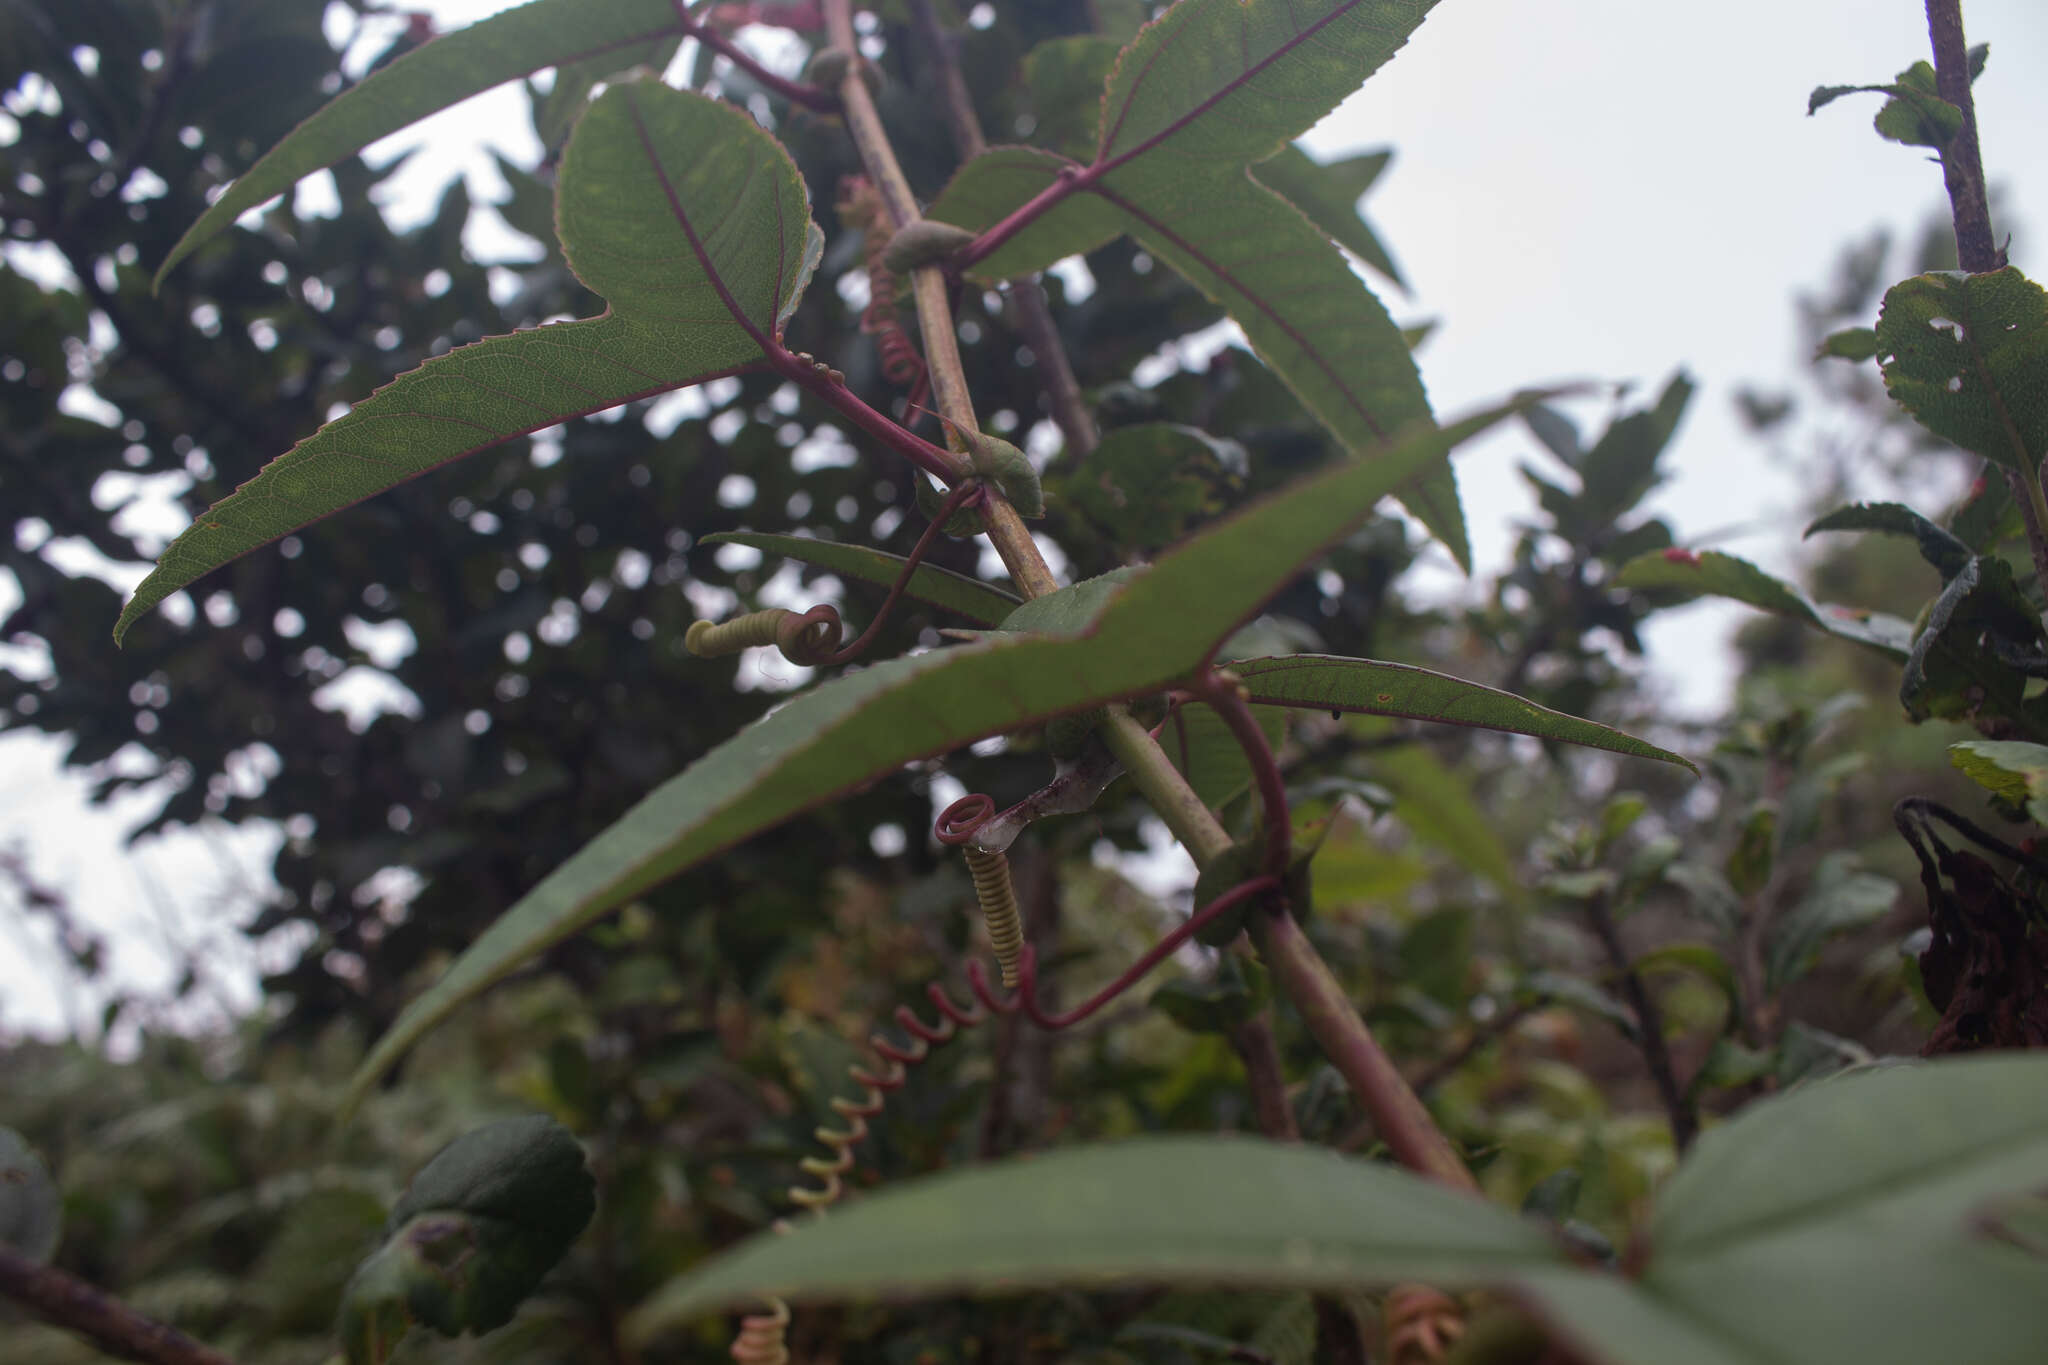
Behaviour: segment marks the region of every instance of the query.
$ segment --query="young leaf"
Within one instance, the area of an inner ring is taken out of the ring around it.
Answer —
[[[1347,447],[1360,454],[1429,411],[1405,338],[1324,232],[1293,206],[1253,179],[1249,167],[1272,158],[1395,53],[1434,0],[1184,0],[1142,31],[1119,59],[1106,88],[1096,157],[1086,168],[1049,151],[997,148],[964,167],[927,214],[979,232],[1044,192],[1066,196],[972,269],[979,277],[999,279],[1036,270],[1126,232],[1230,311],[1255,351]],[[1403,500],[1465,565],[1471,560],[1455,484],[1447,470]]]
[[[1886,293],[1877,328],[1878,354],[1888,393],[1937,436],[2010,469],[2033,473],[2048,453],[2048,388],[2039,378],[2048,368],[2048,293],[2012,266],[1984,274],[1926,274],[1901,282]]]
[[[2037,824],[2048,824],[2048,746],[2020,741],[1970,740],[1949,745],[1951,764],[1992,794],[1994,801],[2011,811],[2022,811]]]
[[[288,189],[303,178],[435,112],[498,85],[549,66],[566,67],[610,53],[628,52],[680,30],[672,0],[608,0],[603,5],[581,0],[535,0],[429,42],[350,88],[301,124],[222,194],[169,252],[154,278],[157,287],[176,265],[244,213]]]
[[[1689,596],[1709,595],[1730,598],[1874,649],[1896,660],[1905,659],[1913,646],[1912,624],[1895,617],[1843,606],[1813,604],[1792,586],[1768,574],[1747,561],[1718,552],[1672,549],[1640,555],[1624,564],[1615,577],[1616,586],[1646,590],[1673,590]]]
[[[1250,690],[1250,700],[1257,704],[1351,711],[1519,733],[1672,763],[1697,772],[1696,766],[1683,757],[1603,725],[1559,713],[1515,695],[1415,666],[1323,655],[1296,655],[1279,658],[1243,660],[1228,664]]]
[[[1379,499],[1430,469],[1454,447],[1516,411],[1512,404],[1395,442],[1376,460],[1322,470],[1216,524],[1122,586],[1082,635],[998,632],[974,644],[880,663],[799,695],[719,746],[636,805],[511,907],[392,1025],[350,1082],[349,1104],[426,1029],[526,960],[654,885],[771,826],[910,761],[1065,712],[1157,689],[1187,674],[1307,562],[1368,518]]]
[[[120,615],[114,638],[170,593],[250,550],[443,464],[537,429],[729,372],[763,356],[763,344],[800,295],[823,243],[809,217],[805,186],[784,150],[743,111],[697,95],[639,82],[612,87],[581,120],[564,158],[557,195],[560,232],[571,266],[611,307],[599,317],[494,337],[439,357],[394,381],[272,462],[173,541]]]
[[[1251,1287],[1343,1289],[1414,1279],[1453,1289],[1565,1266],[1563,1252],[1532,1222],[1398,1170],[1312,1148],[1241,1137],[1174,1136],[1082,1147],[906,1182],[784,1236],[765,1235],[662,1289],[627,1320],[628,1336],[643,1342],[698,1315],[770,1295],[814,1301],[972,1287],[1101,1286],[1108,1281],[1199,1281]],[[989,1210],[1001,1210],[1002,1236],[989,1235]]]
[[[798,536],[745,532],[723,532],[704,537],[703,545],[739,544],[812,564],[843,576],[887,587],[899,578],[905,558],[863,546]],[[930,564],[919,564],[903,590],[907,596],[953,612],[983,626],[993,627],[1021,605],[1021,601],[1003,589]]]

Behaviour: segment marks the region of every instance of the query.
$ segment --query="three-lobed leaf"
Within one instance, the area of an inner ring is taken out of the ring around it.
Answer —
[[[1429,473],[1451,449],[1517,410],[1513,403],[1391,443],[1375,461],[1347,463],[1316,473],[1220,522],[1121,586],[1083,634],[995,633],[973,644],[879,663],[798,696],[711,751],[644,799],[529,892],[476,940],[434,986],[408,1008],[361,1066],[351,1084],[350,1102],[435,1022],[539,952],[660,882],[757,833],[910,761],[1067,712],[1157,689],[1190,673],[1304,563],[1368,518],[1380,498]]]
[[[561,421],[710,378],[756,361],[800,296],[822,248],[803,181],[781,146],[742,110],[647,82],[613,86],[582,118],[565,154],[558,184],[558,229],[571,266],[611,307],[599,317],[517,332],[456,349],[395,380],[275,460],[177,537],[125,607],[115,628],[116,639],[163,598],[244,553],[443,464]]]
[[[1072,191],[973,267],[978,276],[999,279],[1036,270],[1127,233],[1231,312],[1253,349],[1348,448],[1359,454],[1430,412],[1406,339],[1321,227],[1254,178],[1253,165],[1274,157],[1398,50],[1432,5],[1430,0],[1186,0],[1146,27],[1118,58],[1104,93],[1096,155],[1086,168],[1052,151],[995,148],[963,167],[927,215],[981,232],[1042,193]],[[1403,499],[1462,564],[1470,564],[1469,544],[1454,482],[1447,469]]]

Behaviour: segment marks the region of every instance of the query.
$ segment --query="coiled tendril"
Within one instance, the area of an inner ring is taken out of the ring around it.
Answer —
[[[793,1186],[787,1191],[790,1202],[819,1215],[843,1195],[843,1176],[853,1167],[853,1148],[868,1136],[868,1120],[882,1112],[888,1094],[904,1087],[909,1069],[929,1056],[934,1045],[943,1044],[988,1017],[983,1007],[957,1005],[938,983],[927,985],[927,995],[938,1014],[935,1026],[924,1023],[908,1005],[898,1006],[893,1018],[910,1041],[900,1047],[879,1030],[869,1038],[870,1046],[883,1062],[879,1072],[856,1065],[848,1073],[864,1093],[857,1101],[835,1096],[829,1105],[845,1122],[843,1128],[818,1127],[813,1136],[832,1153],[831,1157],[807,1157],[799,1163],[801,1170],[821,1182],[817,1187]]]
[[[1024,939],[1020,912],[1013,888],[1006,853],[981,847],[973,841],[975,834],[995,816],[994,800],[983,794],[971,794],[949,805],[936,820],[933,833],[943,843],[962,847],[1005,988],[1016,990],[1020,983],[1019,965]]]
[[[825,662],[838,648],[844,627],[836,608],[825,603],[800,613],[784,608],[763,609],[717,625],[703,619],[692,623],[685,635],[685,646],[694,656],[706,658],[730,656],[748,648],[775,645],[792,664],[809,667]]]
[[[843,180],[837,207],[843,224],[862,230],[865,236],[865,254],[870,298],[860,317],[859,331],[875,337],[883,375],[894,385],[908,389],[913,411],[927,393],[928,367],[898,317],[898,279],[882,260],[891,236],[888,214],[879,194],[865,178],[854,176]]]
[[[790,1318],[790,1308],[782,1299],[771,1299],[767,1301],[769,1312],[743,1316],[740,1331],[729,1349],[733,1359],[741,1365],[787,1365],[789,1358],[786,1340],[786,1331]]]

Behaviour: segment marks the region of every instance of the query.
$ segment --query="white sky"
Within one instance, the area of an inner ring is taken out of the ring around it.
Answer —
[[[1784,571],[1797,562],[1797,488],[1738,427],[1731,397],[1744,383],[1778,387],[1796,371],[1791,296],[1824,284],[1840,246],[1884,223],[1906,240],[1942,198],[1940,173],[1917,151],[1878,140],[1869,125],[1879,97],[1858,95],[1807,119],[1804,101],[1816,84],[1881,82],[1928,51],[1923,12],[1916,0],[1728,0],[1710,7],[1604,0],[1539,5],[1506,0],[1444,0],[1401,54],[1310,136],[1321,156],[1392,144],[1397,158],[1369,201],[1371,216],[1417,293],[1388,300],[1399,318],[1443,320],[1419,358],[1438,412],[1457,412],[1529,384],[1568,378],[1633,379],[1650,392],[1683,363],[1701,384],[1671,461],[1677,475],[1651,502],[1687,539],[1739,524],[1757,529],[1716,544]],[[222,916],[262,880],[277,834],[218,830],[157,838],[124,853],[119,834],[150,809],[134,801],[111,816],[84,811],[84,780],[58,774],[59,742],[24,732],[0,739],[0,845],[24,849],[37,875],[68,890],[82,916],[112,939],[115,979],[132,988],[164,987],[173,974],[163,943],[202,944],[222,1002],[241,1008],[253,1000],[253,951]],[[2034,226],[2012,258],[2038,280],[2048,209],[2048,7],[2039,0],[1970,0],[1969,40],[1992,43],[1991,63],[1975,89],[1988,176],[2004,190],[2011,227]],[[457,170],[483,198],[501,193],[481,144],[529,162],[535,154],[519,93],[510,87],[470,102],[373,149],[380,164],[408,145],[428,144],[391,186],[393,216],[416,217]],[[91,1028],[100,995],[63,984],[41,928],[0,901],[0,1028]],[[1722,639],[1741,611],[1705,606],[1665,616],[1650,632],[1655,672],[1685,710],[1712,712],[1730,680]],[[1482,576],[1506,563],[1514,522],[1532,507],[1515,468],[1533,444],[1513,432],[1470,450],[1457,465]],[[406,0],[450,28],[510,6],[490,0]],[[1604,405],[1583,405],[1582,427],[1596,424]],[[470,242],[488,251],[488,224]]]

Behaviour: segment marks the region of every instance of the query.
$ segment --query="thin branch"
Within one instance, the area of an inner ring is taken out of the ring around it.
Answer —
[[[1024,278],[1010,285],[1010,307],[1015,325],[1032,351],[1052,418],[1063,434],[1066,450],[1080,459],[1092,454],[1100,439],[1055,324],[1042,286],[1036,278]],[[952,43],[940,28],[931,0],[910,0],[910,11],[916,33],[926,52],[926,65],[938,74],[944,109],[960,162],[967,163],[987,150],[987,142]]]
[[[1268,875],[1285,880],[1292,858],[1292,827],[1283,779],[1266,738],[1251,714],[1241,685],[1233,675],[1212,672],[1203,679],[1202,698],[1224,721],[1241,748],[1253,774],[1255,785],[1261,797],[1266,839],[1265,868]]]
[[[1459,1155],[1375,1039],[1326,964],[1289,914],[1267,912],[1253,914],[1251,927],[1256,944],[1275,981],[1294,1004],[1310,1032],[1358,1098],[1396,1159],[1409,1169],[1453,1188],[1477,1193],[1477,1184]]]
[[[695,39],[745,72],[760,85],[790,101],[819,113],[836,113],[840,111],[840,100],[831,92],[819,87],[788,79],[768,69],[735,42],[709,25],[696,20],[689,12],[688,0],[674,0],[674,7],[683,35]]]
[[[1267,1137],[1283,1141],[1299,1141],[1301,1136],[1286,1096],[1284,1072],[1273,1028],[1270,1009],[1263,1008],[1230,1031],[1229,1040],[1246,1069],[1247,1083],[1261,1132]]]
[[[1618,928],[1604,896],[1597,896],[1585,903],[1587,919],[1615,971],[1620,988],[1636,1020],[1639,1048],[1667,1114],[1677,1149],[1682,1153],[1698,1134],[1698,1115],[1679,1083],[1664,1037],[1661,1013],[1621,943]]]
[[[1926,0],[1925,8],[1935,60],[1937,95],[1961,112],[1960,128],[1939,155],[1949,196],[1960,265],[1966,272],[1979,273],[2000,269],[2006,262],[1992,234],[1961,12],[1960,0]]]
[[[0,1294],[19,1302],[49,1322],[86,1336],[107,1353],[149,1365],[234,1365],[232,1359],[197,1342],[171,1326],[147,1317],[108,1293],[53,1266],[34,1263],[7,1245],[0,1243]]]

